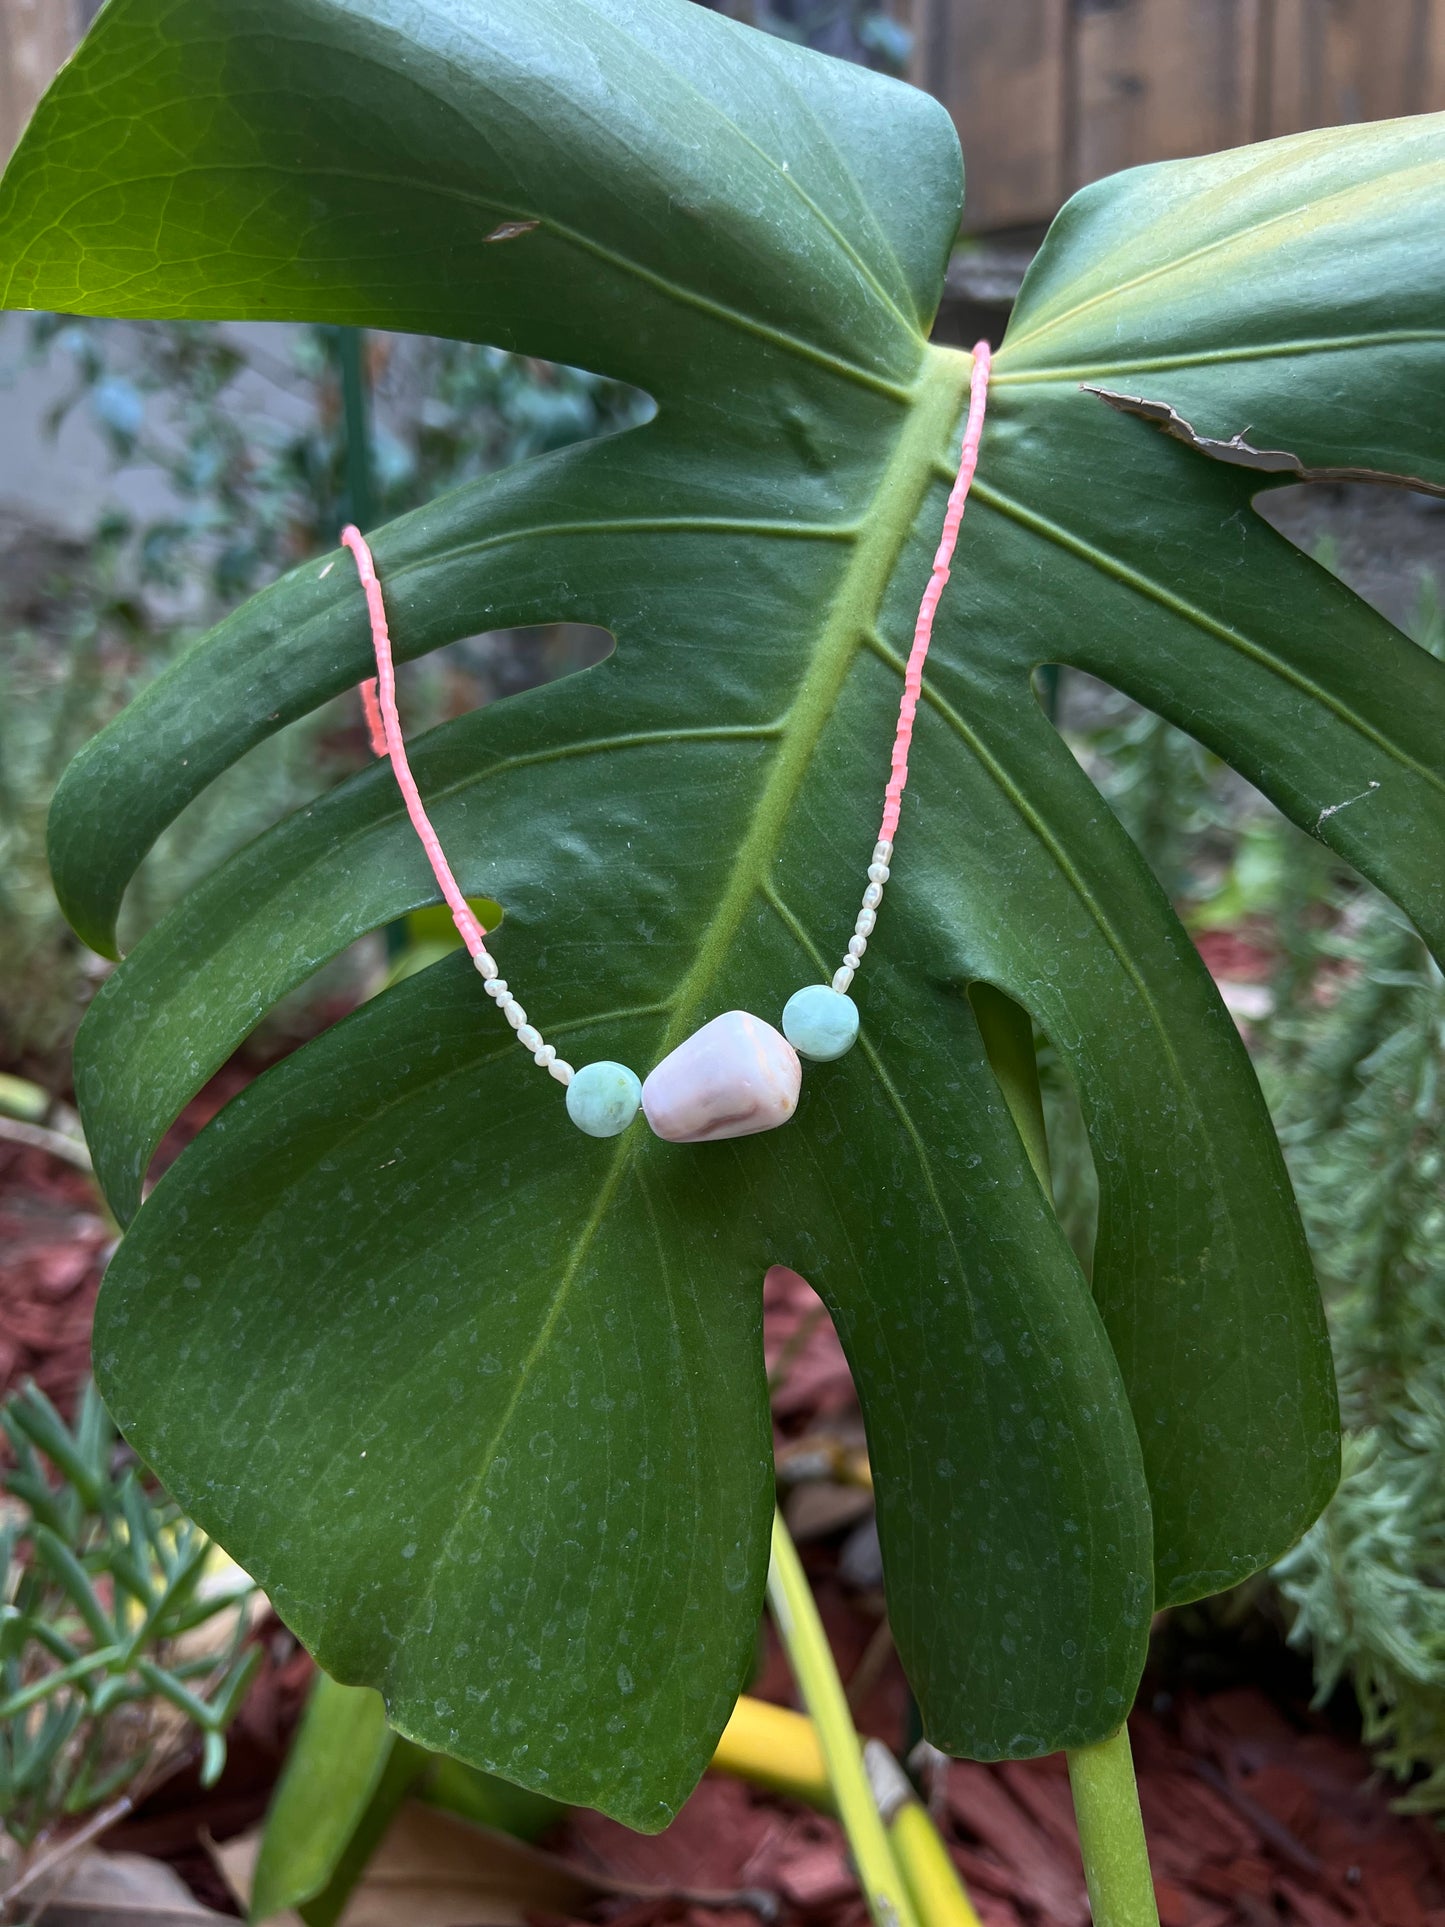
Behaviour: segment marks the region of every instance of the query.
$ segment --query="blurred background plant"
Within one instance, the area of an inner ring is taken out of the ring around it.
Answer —
[[[0,1406],[0,1427],[11,1464],[0,1480],[0,1880],[0,1919],[20,1893],[64,1822],[100,1810],[114,1821],[145,1787],[199,1752],[203,1783],[212,1784],[225,1764],[225,1729],[262,1655],[247,1642],[253,1585],[145,1479],[124,1446],[93,1387],[86,1388],[72,1429],[38,1389],[29,1385]]]
[[[1280,1133],[1326,1297],[1347,1432],[1343,1484],[1318,1523],[1273,1572],[1293,1642],[1310,1655],[1321,1704],[1346,1682],[1359,1702],[1365,1737],[1411,1810],[1445,1815],[1445,979],[1411,926],[1343,863],[1291,825],[1191,738],[1090,679],[1065,671],[1060,707],[1064,733],[1184,914],[1245,1031]],[[1078,1103],[1045,1039],[1041,1056],[1061,1217],[1086,1263],[1093,1243],[1098,1197]],[[1419,646],[1445,656],[1445,612],[1436,575],[1418,570],[1407,628]],[[1339,544],[1328,535],[1315,543],[1316,560],[1342,574]]]
[[[100,434],[118,477],[148,476],[150,511],[134,509],[135,487],[120,487],[80,540],[45,536],[26,523],[0,526],[4,587],[0,592],[0,1061],[45,1073],[66,1047],[96,963],[83,955],[56,910],[44,860],[44,824],[50,796],[70,756],[167,661],[263,582],[331,544],[348,518],[373,526],[481,472],[641,420],[651,405],[631,388],[584,373],[466,343],[370,336],[331,327],[230,329],[190,323],[116,324],[45,315],[33,322],[21,373],[57,392],[46,423],[52,435],[82,414]],[[270,740],[195,805],[158,846],[127,906],[129,941],[225,855],[365,756],[349,698]],[[410,671],[407,698],[413,728],[594,660],[605,644],[596,633],[556,624],[546,630],[474,638]]]

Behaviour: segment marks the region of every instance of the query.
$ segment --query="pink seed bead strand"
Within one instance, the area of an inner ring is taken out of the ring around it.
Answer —
[[[942,533],[917,616],[913,640],[906,666],[880,831],[867,872],[868,880],[855,927],[831,986],[834,991],[846,995],[861,964],[874,928],[888,877],[908,774],[911,742],[936,610],[947,582],[969,492],[976,468],[984,423],[992,353],[987,341],[981,340],[974,345],[969,402],[958,469],[948,499]]]
[[[389,758],[411,822],[458,931],[489,996],[506,1017],[520,1044],[563,1086],[571,1084],[576,1072],[542,1037],[512,993],[485,944],[484,933],[454,877],[422,801],[407,760],[396,701],[395,673],[383,594],[370,550],[359,529],[348,525],[340,539],[353,556],[367,603],[377,675],[361,683],[361,696],[373,753]],[[948,579],[966,502],[977,463],[986,406],[991,359],[988,342],[979,341],[973,351],[969,406],[957,473],[949,495],[942,534],[921,603],[904,678],[879,835],[867,870],[868,882],[846,953],[832,980],[833,991],[846,994],[866,952],[889,876],[908,773],[912,735],[936,609]]]
[[[360,686],[373,753],[388,756],[410,820],[415,830],[462,941],[483,981],[484,989],[504,1015],[523,1048],[564,1087],[571,1082],[575,1071],[543,1038],[502,977],[485,944],[483,930],[456,881],[423,804],[406,755],[397,706],[394,664],[382,591],[369,546],[355,525],[344,528],[341,541],[354,557],[367,604],[377,675]]]

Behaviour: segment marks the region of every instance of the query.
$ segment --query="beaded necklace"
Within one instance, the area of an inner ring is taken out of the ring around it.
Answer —
[[[608,1139],[625,1131],[641,1108],[654,1134],[670,1142],[688,1143],[721,1140],[773,1129],[793,1116],[801,1089],[802,1059],[823,1063],[843,1056],[857,1039],[861,1016],[849,992],[867,948],[890,873],[915,717],[935,611],[948,578],[982,434],[990,369],[990,346],[981,340],[973,350],[970,398],[961,454],[928,584],[922,598],[905,673],[881,823],[853,933],[830,983],[804,986],[789,998],[781,1014],[781,1030],[738,1009],[716,1016],[680,1044],[642,1082],[628,1066],[602,1059],[574,1070],[531,1022],[486,946],[483,930],[458,886],[423,804],[407,759],[397,710],[395,673],[382,590],[368,545],[358,529],[348,525],[340,538],[355,558],[367,604],[378,674],[360,686],[373,752],[389,759],[408,814],[486,993],[504,1015],[519,1043],[565,1090],[568,1115],[589,1136]]]

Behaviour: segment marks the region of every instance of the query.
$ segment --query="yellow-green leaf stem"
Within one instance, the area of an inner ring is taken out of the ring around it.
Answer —
[[[794,1546],[780,1513],[774,1514],[767,1593],[773,1616],[823,1754],[836,1805],[875,1927],[921,1927],[895,1858],[864,1767],[862,1749],[813,1596]]]
[[[1158,1927],[1158,1912],[1139,1804],[1127,1727],[1122,1727],[1112,1737],[1094,1745],[1070,1751],[1068,1765],[1095,1927]]]
[[[1067,1759],[1095,1927],[1158,1927],[1158,1916],[1126,1725],[1098,1744],[1068,1750]],[[1033,1030],[1028,1015],[990,986],[975,986],[973,997],[990,1062],[1041,1185],[1051,1192],[1051,1170]]]

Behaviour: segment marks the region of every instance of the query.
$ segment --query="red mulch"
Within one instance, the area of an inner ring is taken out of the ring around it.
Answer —
[[[0,1143],[0,1398],[31,1376],[61,1406],[69,1411],[77,1385],[88,1371],[91,1317],[105,1257],[115,1235],[102,1216],[93,1185],[82,1172],[44,1152]]]
[[[1275,1675],[1208,1691],[1151,1679],[1132,1724],[1144,1811],[1158,1884],[1162,1927],[1445,1927],[1445,1837],[1425,1820],[1396,1815],[1357,1740],[1302,1703],[1297,1669],[1280,1657]],[[581,1861],[648,1885],[765,1890],[779,1897],[783,1922],[803,1927],[862,1927],[864,1915],[835,1822],[710,1774],[668,1833],[646,1839],[588,1812],[570,1817],[551,1844]],[[0,1145],[0,1390],[32,1374],[64,1408],[85,1370],[91,1309],[111,1235],[86,1177],[39,1152]],[[935,1808],[985,1927],[1085,1927],[1089,1917],[1063,1764],[1059,1759],[997,1766],[950,1763],[934,1792]],[[826,1480],[795,1485],[785,1503],[810,1568],[844,1677],[856,1685],[859,1725],[905,1753],[910,1741],[908,1691],[883,1633],[866,1490]],[[258,1817],[302,1696],[308,1663],[278,1627],[270,1635],[270,1660],[247,1707],[225,1780],[208,1796],[183,1776],[162,1789],[117,1844],[170,1857],[214,1905],[220,1899],[198,1844],[202,1826],[222,1838]],[[769,1367],[791,1355],[775,1404],[781,1462],[794,1473],[819,1459],[854,1468],[862,1432],[839,1342],[803,1280],[777,1269],[765,1285]],[[659,1927],[687,1916],[690,1927],[757,1927],[754,1913],[641,1903],[609,1908],[611,1927]],[[233,1067],[198,1098],[166,1146],[171,1156],[248,1076]],[[757,1692],[790,1701],[788,1672],[769,1633]]]

